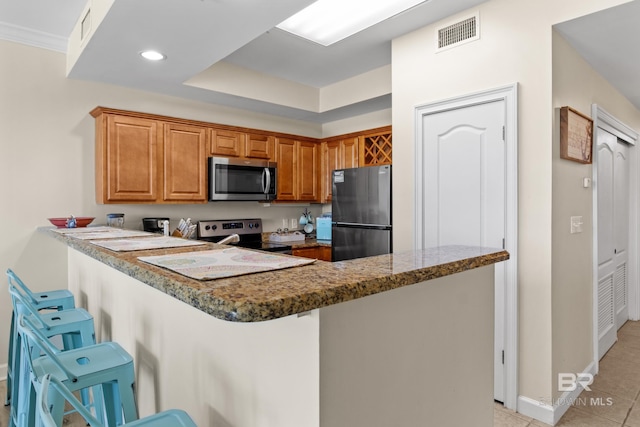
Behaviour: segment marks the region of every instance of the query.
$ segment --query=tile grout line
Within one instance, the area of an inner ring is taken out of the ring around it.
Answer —
[[[640,392],[639,390],[636,394],[635,398],[634,398],[631,406],[628,410],[624,420],[623,421],[622,425],[623,427],[625,426],[630,414],[636,403],[639,396],[640,396]]]

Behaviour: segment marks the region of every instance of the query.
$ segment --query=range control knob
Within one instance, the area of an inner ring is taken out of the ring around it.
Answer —
[[[254,224],[253,226],[253,223],[249,223],[248,225],[250,229],[253,228]]]
[[[255,223],[254,226],[255,228],[259,228],[260,224],[259,226],[259,223]]]
[[[206,225],[205,228],[205,230],[210,230],[211,227],[208,225]]]
[[[217,225],[213,225],[212,228],[214,230],[218,229],[217,228]]]

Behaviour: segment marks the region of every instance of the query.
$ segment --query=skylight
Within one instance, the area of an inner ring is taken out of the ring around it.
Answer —
[[[324,46],[328,46],[389,18],[428,0],[317,0],[316,2],[286,20],[276,27]]]

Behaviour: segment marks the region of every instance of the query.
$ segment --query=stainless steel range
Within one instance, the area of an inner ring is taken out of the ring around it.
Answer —
[[[230,244],[249,249],[254,249],[272,252],[278,252],[287,254],[291,254],[292,248],[290,245],[282,244],[278,243],[262,242],[262,219],[232,219],[230,220],[211,220],[199,221],[197,227],[197,239],[216,243],[234,234],[239,235],[239,242]]]

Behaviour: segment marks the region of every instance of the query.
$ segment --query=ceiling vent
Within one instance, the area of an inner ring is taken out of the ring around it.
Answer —
[[[448,49],[479,39],[479,15],[477,12],[475,15],[452,24],[437,29],[437,47],[436,51],[440,51]]]

